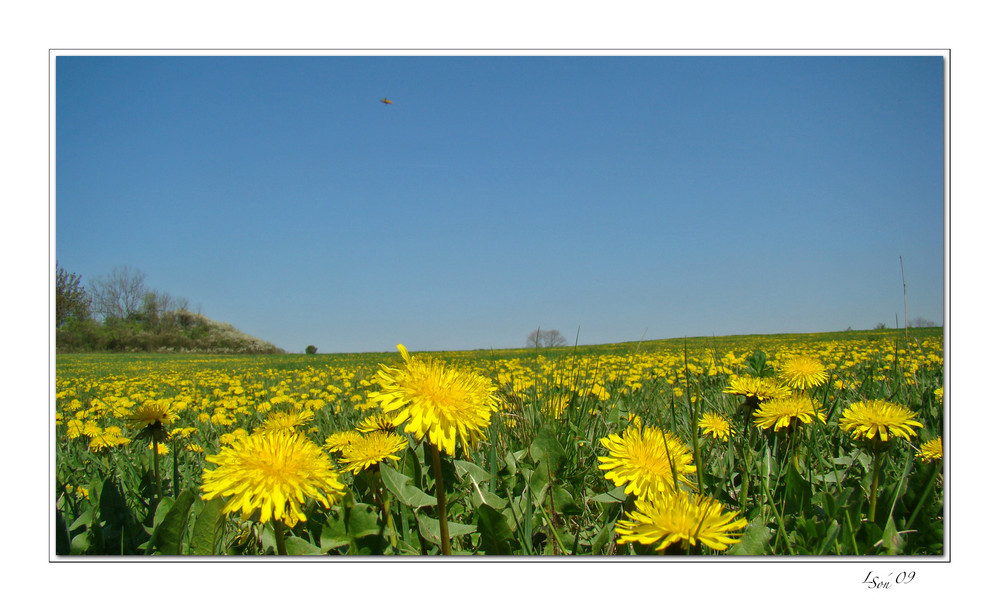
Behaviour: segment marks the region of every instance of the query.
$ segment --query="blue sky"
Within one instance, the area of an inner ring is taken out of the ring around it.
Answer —
[[[56,59],[56,259],[87,282],[123,265],[143,271],[149,286],[189,300],[193,308],[295,353],[314,343],[323,352],[392,351],[398,342],[414,350],[521,347],[530,330],[555,328],[584,344],[686,336],[860,329],[904,319],[899,256],[904,257],[909,317],[943,321],[943,136],[944,60],[940,57],[104,57],[64,56]]]

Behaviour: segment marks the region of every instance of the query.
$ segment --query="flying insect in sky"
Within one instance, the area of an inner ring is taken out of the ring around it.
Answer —
[[[384,104],[388,105],[392,105],[393,103],[391,100],[386,97],[380,100],[379,101]]]

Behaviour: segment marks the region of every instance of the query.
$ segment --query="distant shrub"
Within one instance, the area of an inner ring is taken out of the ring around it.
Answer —
[[[318,350],[316,346],[312,345],[308,345],[305,350],[306,354],[312,355],[317,353]]]

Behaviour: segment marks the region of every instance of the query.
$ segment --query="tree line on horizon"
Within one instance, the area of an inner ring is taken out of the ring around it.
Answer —
[[[216,322],[201,314],[190,310],[188,300],[149,287],[142,272],[125,266],[116,268],[108,275],[94,279],[86,286],[79,274],[69,272],[57,263],[55,283],[55,331],[57,352],[173,352],[276,353],[284,352],[273,345],[241,332],[230,324]]]

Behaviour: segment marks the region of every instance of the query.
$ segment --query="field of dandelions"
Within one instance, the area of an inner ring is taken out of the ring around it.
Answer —
[[[410,354],[402,344],[396,353],[341,355],[212,356],[204,355],[57,355],[54,400],[54,550],[56,555],[402,555],[598,555],[772,555],[785,556],[944,555],[945,540],[942,432],[946,421],[942,329],[933,328],[801,335],[702,338],[586,347]]]

